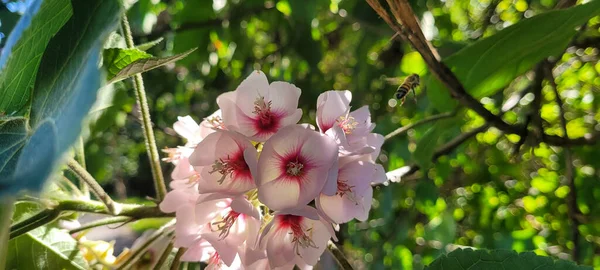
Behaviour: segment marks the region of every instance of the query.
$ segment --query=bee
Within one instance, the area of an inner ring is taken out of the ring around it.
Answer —
[[[401,105],[403,104],[409,91],[413,90],[412,91],[416,102],[416,97],[415,88],[419,86],[420,84],[420,79],[419,75],[415,74],[412,74],[405,78],[404,82],[399,86],[395,94],[396,99],[401,100]]]

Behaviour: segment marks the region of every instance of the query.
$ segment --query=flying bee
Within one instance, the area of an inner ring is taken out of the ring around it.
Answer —
[[[398,88],[395,94],[396,99],[401,100],[401,105],[403,104],[409,91],[413,90],[412,91],[416,102],[416,97],[415,88],[419,86],[420,84],[420,79],[419,75],[415,74],[410,74],[412,75],[407,76],[403,82]]]

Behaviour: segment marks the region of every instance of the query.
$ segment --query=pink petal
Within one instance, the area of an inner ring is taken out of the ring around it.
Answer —
[[[380,134],[374,133],[370,133],[372,134],[367,135],[366,139],[367,141],[367,145],[368,145],[374,148],[374,150],[371,154],[372,161],[376,161],[380,153],[380,151],[385,139],[383,138],[385,137]]]
[[[178,117],[178,121],[174,123],[173,127],[174,131],[184,138],[188,140],[192,140],[197,136],[199,129],[199,125],[193,120],[191,116],[188,115],[183,117]]]
[[[322,132],[325,132],[334,125],[337,119],[341,116],[345,115],[349,110],[349,105],[352,95],[350,91],[344,90],[346,91],[327,91],[318,96],[317,103],[317,124]]]
[[[301,216],[314,220],[319,220],[319,216],[318,211],[314,208],[306,205],[295,208],[292,208],[274,212],[273,215],[290,215]]]
[[[282,230],[272,230],[268,238],[268,242],[266,247],[267,255],[271,268],[286,265],[289,261],[293,260],[296,255],[293,249],[292,238],[294,237],[286,230],[280,229]]]
[[[238,87],[235,91],[236,95],[235,101],[237,106],[247,115],[250,115],[254,109],[254,101],[259,97],[264,97],[268,96],[270,87],[266,76],[261,70],[256,70],[251,73]],[[225,112],[222,113],[225,119]]]
[[[261,219],[261,215],[259,210],[255,207],[245,198],[241,196],[240,196],[233,199],[230,206],[231,207],[233,211],[246,215],[255,219],[259,220]]]
[[[338,166],[338,161],[336,158],[336,161],[329,170],[326,183],[321,193],[331,196],[336,194],[337,188],[338,170],[339,170]]]
[[[317,220],[303,219],[302,223],[304,227],[308,228],[312,228],[311,233],[311,238],[314,242],[317,248],[312,247],[300,248],[299,250],[300,256],[306,264],[311,265],[315,265],[320,257],[323,253],[331,236],[325,225],[321,221]]]
[[[272,103],[272,110],[286,112],[286,116],[290,114],[290,112],[294,112],[298,106],[299,98],[301,94],[301,90],[294,85],[286,82],[277,81],[271,83],[268,98]],[[291,124],[298,123],[295,122]]]
[[[177,164],[175,168],[171,174],[172,179],[177,180],[187,179],[195,174],[196,174],[196,172],[192,166],[190,165],[189,160],[188,158],[183,158],[183,157],[179,159]]]
[[[176,216],[177,222],[175,226],[176,237],[174,245],[178,247],[189,247],[200,237],[199,231],[203,228],[195,222],[194,209],[194,205],[187,205],[178,209]]]
[[[183,255],[182,254],[181,260],[183,261],[194,262],[205,261],[210,258],[210,254],[214,253],[214,249],[212,247],[206,240],[200,239],[191,245]]]
[[[258,197],[261,202],[273,210],[279,210],[289,208],[293,208],[307,203],[311,201],[310,196],[301,196],[300,186],[296,183],[282,178],[282,179],[269,182],[266,184],[259,187],[258,192]],[[310,182],[314,184],[314,181]]]
[[[185,190],[179,189],[168,192],[163,200],[159,205],[160,210],[165,213],[171,213],[177,211],[178,208],[185,206],[193,205],[198,195],[193,193],[190,193]]]
[[[201,235],[205,240],[209,242],[218,254],[221,260],[226,265],[230,267],[236,257],[237,253],[237,246],[232,245],[228,240],[229,236],[225,239],[220,239],[218,233],[209,233]]]

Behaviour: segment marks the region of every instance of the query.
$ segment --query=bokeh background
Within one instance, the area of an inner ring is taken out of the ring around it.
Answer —
[[[323,90],[352,90],[354,108],[369,104],[376,132],[383,134],[439,113],[431,103],[427,92],[428,70],[420,55],[399,39],[392,39],[394,33],[363,0],[138,0],[128,12],[136,43],[140,44],[162,37],[163,41],[148,52],[158,56],[173,55],[198,46],[196,51],[176,64],[145,73],[144,77],[159,149],[184,144],[171,128],[178,116],[190,115],[199,122],[218,108],[214,99],[221,93],[233,90],[253,69],[262,69],[271,80],[289,81],[302,89],[300,104],[304,111],[303,122],[315,123],[316,98]],[[538,254],[573,260],[600,268],[600,172],[600,148],[596,145],[572,147],[575,183],[577,216],[568,216],[567,198],[573,191],[565,177],[564,149],[543,144],[522,147],[515,153],[518,136],[505,134],[494,128],[488,128],[467,140],[427,169],[403,178],[400,182],[376,187],[369,221],[343,224],[338,235],[344,251],[357,269],[420,269],[441,254],[462,246],[492,249],[532,250]],[[105,103],[93,112],[96,121],[92,122],[85,144],[87,168],[118,200],[143,200],[154,192],[131,82],[127,80],[102,93]],[[444,57],[522,20],[556,8],[557,0],[412,0],[412,5],[426,36]],[[556,80],[564,106],[569,136],[578,137],[599,127],[600,81],[598,57],[600,45],[600,17],[594,17],[565,53],[555,59],[561,68]],[[386,141],[378,161],[390,171],[413,163],[421,148],[416,145],[437,122],[430,122]],[[526,72],[503,90],[480,100],[488,109],[497,113],[508,98],[516,96],[519,103],[503,117],[509,123],[521,122],[529,114],[534,96],[526,86],[535,78]],[[486,122],[469,109],[459,108],[455,116],[438,121],[447,125],[434,136],[428,135],[429,144],[438,146]],[[560,114],[551,85],[545,83],[541,93],[541,112],[544,130],[561,136]],[[393,99],[399,80],[412,72],[421,75],[424,85],[416,89],[416,101],[410,96],[402,107]],[[3,0],[0,4],[0,32],[7,36],[27,2]],[[577,219],[579,237],[573,238],[573,219]],[[148,222],[133,228],[138,230],[157,225]],[[164,163],[164,172],[169,173],[172,167]],[[573,249],[578,249],[578,257],[572,257]]]

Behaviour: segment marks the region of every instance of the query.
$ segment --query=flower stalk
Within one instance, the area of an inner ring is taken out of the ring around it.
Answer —
[[[141,74],[136,74],[133,78],[133,82],[136,98],[140,112],[140,116],[142,124],[144,137],[148,156],[149,156],[150,164],[153,177],[156,194],[158,201],[162,201],[165,196],[167,191],[161,167],[159,154],[155,139],[151,120],[149,107],[147,101],[146,93]],[[127,15],[123,14],[121,24],[126,43],[128,48],[135,48],[130,27],[128,22]]]
[[[79,163],[73,159],[70,159],[67,164],[68,168],[78,177],[80,181],[86,183],[97,198],[101,200],[106,206],[110,213],[114,215],[118,215],[120,213],[121,209],[120,205],[112,200],[110,197],[97,182]]]

